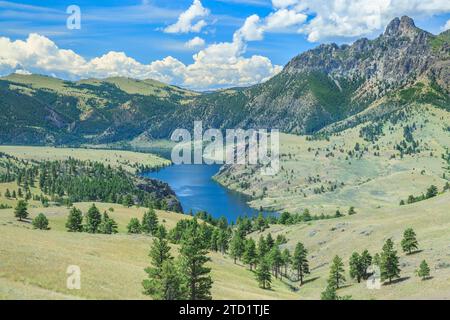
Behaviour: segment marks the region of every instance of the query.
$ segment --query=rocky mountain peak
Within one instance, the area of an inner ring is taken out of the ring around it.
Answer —
[[[413,19],[407,16],[402,16],[401,19],[397,17],[390,22],[387,27],[384,34],[386,36],[396,36],[396,37],[409,34],[415,32],[420,29],[417,29],[416,27]]]

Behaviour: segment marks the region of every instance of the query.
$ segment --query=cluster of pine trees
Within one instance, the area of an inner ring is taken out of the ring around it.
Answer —
[[[63,161],[45,161],[37,163],[29,163],[22,160],[8,158],[8,162],[0,161],[0,166],[5,167],[0,176],[0,182],[9,182],[16,181],[19,187],[17,191],[8,189],[4,196],[8,198],[23,198],[27,201],[31,199],[41,201],[45,206],[50,201],[60,204],[70,206],[75,202],[95,201],[113,203],[119,203],[129,207],[137,205],[162,209],[167,209],[167,202],[162,192],[149,192],[138,187],[136,178],[121,168],[113,168],[98,162],[76,160],[71,158]],[[43,193],[50,197],[31,195],[31,187],[39,187]]]
[[[400,278],[401,269],[400,268],[398,253],[395,249],[395,245],[392,239],[388,239],[383,246],[381,253],[377,253],[372,257],[366,249],[362,253],[354,252],[349,259],[349,272],[350,278],[355,280],[359,283],[363,280],[374,279],[374,277],[379,276],[381,282],[388,282],[388,284],[392,284],[394,280]],[[335,256],[331,264],[327,287],[322,293],[322,300],[338,300],[349,299],[352,297],[346,296],[342,297],[338,296],[337,292],[344,284],[346,280],[343,260],[340,256]],[[408,228],[404,232],[403,238],[401,242],[401,246],[404,253],[410,255],[418,250],[419,246],[416,234],[412,228]],[[430,269],[427,262],[424,259],[416,271],[417,276],[425,280],[430,277]],[[374,270],[381,270],[378,276]]]
[[[29,215],[28,210],[28,205],[26,201],[24,200],[19,200],[14,210],[14,216],[21,222],[27,219]],[[49,230],[49,222],[46,216],[42,213],[39,213],[32,221],[32,225],[34,229],[45,230]]]
[[[19,171],[21,166],[19,164],[23,162],[24,161],[21,161],[17,158],[2,152],[0,152],[0,183],[6,183],[15,181],[17,172]]]
[[[181,237],[178,241],[180,245],[179,254],[177,260],[172,256],[170,247],[165,230],[162,226],[158,226],[156,233],[156,237],[151,247],[149,256],[152,265],[145,270],[148,276],[143,282],[144,293],[150,295],[155,299],[162,300],[211,300],[211,290],[213,282],[210,275],[211,269],[205,265],[211,259],[207,256],[208,250],[207,246],[203,241],[204,231],[195,217],[186,224]]]
[[[406,201],[406,203],[403,199],[400,203],[401,206],[408,204],[411,204],[429,199],[436,197],[439,193],[439,192],[438,188],[434,185],[431,185],[427,190],[426,194],[422,194],[422,195],[415,197],[417,196],[410,195]],[[445,192],[446,191],[446,187],[445,186],[443,192]]]
[[[93,204],[85,215],[83,215],[82,211],[74,207],[70,210],[69,216],[66,223],[66,227],[69,232],[85,232],[95,234],[114,234],[118,233],[118,226],[114,219],[110,218],[106,211],[102,215],[97,207]]]
[[[128,234],[139,234],[143,233],[148,235],[155,236],[160,235],[163,231],[164,237],[168,234],[163,225],[159,225],[158,218],[154,209],[150,209],[144,213],[141,223],[138,218],[132,218],[127,226]]]

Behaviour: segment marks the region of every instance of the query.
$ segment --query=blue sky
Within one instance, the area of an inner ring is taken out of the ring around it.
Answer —
[[[136,77],[153,76],[160,80],[197,89],[205,89],[258,83],[275,74],[294,56],[323,42],[347,43],[363,36],[374,37],[382,32],[387,22],[395,16],[406,14],[412,16],[419,27],[438,34],[450,19],[450,1],[430,0],[426,9],[421,8],[421,1],[410,1],[408,6],[401,0],[379,0],[380,12],[374,11],[369,5],[375,1],[357,0],[354,8],[349,8],[348,0],[229,0],[180,0],[174,1],[152,0],[101,1],[97,0],[72,0],[24,1],[0,1],[0,37],[8,38],[8,45],[17,50],[17,40],[26,40],[31,32],[43,36],[60,49],[70,49],[88,62],[109,52],[122,52],[146,69],[141,71],[136,64]],[[37,72],[69,78],[82,78],[89,74],[78,64],[65,66],[72,71],[63,72],[62,58],[53,65],[33,64],[29,60],[40,60],[39,52],[34,53],[34,58],[26,61],[16,58],[13,52],[2,58],[10,64],[1,66],[2,57],[0,52],[0,73],[22,69],[28,72]],[[201,20],[203,27],[187,32],[167,32],[169,26],[176,24],[181,14],[189,9],[194,1],[198,1],[207,14],[194,18],[192,26]],[[66,28],[67,6],[76,4],[81,8],[81,30],[70,30]],[[134,76],[133,72],[125,70],[104,71],[109,66],[103,66],[92,76],[125,75]],[[189,48],[186,43],[195,37],[202,38],[203,46]],[[107,63],[120,65],[125,57],[108,57]],[[35,40],[36,45],[28,44],[26,52],[37,49],[43,43]],[[46,43],[46,54],[62,55]],[[213,74],[201,74],[199,69],[213,69],[220,66]],[[226,73],[225,65],[231,65],[230,73],[243,72],[237,76]],[[211,76],[211,79],[195,88],[200,79]],[[192,56],[200,52],[204,58],[195,60]],[[164,67],[154,63],[150,69],[150,63],[164,61]],[[237,30],[241,30],[239,41],[235,40]],[[212,54],[220,57],[220,61],[213,61]],[[368,23],[375,15],[377,24]],[[167,57],[174,57],[168,64]],[[222,42],[225,46],[213,46]],[[243,27],[248,19],[247,27]]]
[[[36,32],[49,37],[61,47],[71,49],[88,58],[92,58],[109,51],[123,51],[143,63],[163,58],[169,54],[175,56],[185,63],[192,61],[192,56],[196,51],[184,48],[184,43],[192,38],[194,34],[167,34],[158,30],[162,27],[175,22],[179,14],[185,10],[192,4],[192,0],[151,1],[148,10],[141,7],[142,1],[130,0],[126,1],[70,0],[53,0],[44,2],[40,1],[20,1],[20,3],[50,9],[44,15],[29,8],[7,8],[0,3],[0,35],[16,39],[26,37],[29,33]],[[202,4],[211,10],[211,25],[200,34],[209,42],[230,41],[234,32],[242,25],[247,17],[253,14],[265,16],[272,12],[271,0],[226,1],[203,0]],[[313,47],[314,44],[307,42],[305,36],[298,34],[284,34],[269,35],[264,42],[252,43],[249,47],[249,53],[266,55],[271,57],[272,61],[277,64],[284,64],[300,52]],[[66,30],[66,8],[73,4],[79,5],[82,13],[82,30]],[[153,6],[158,7],[159,11],[154,10]]]

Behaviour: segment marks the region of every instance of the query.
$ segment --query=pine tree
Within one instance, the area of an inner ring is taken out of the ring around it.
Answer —
[[[288,269],[292,262],[292,258],[290,252],[287,248],[285,248],[282,253],[281,258],[282,256],[282,263],[284,267],[284,276],[287,277],[288,277]]]
[[[403,251],[409,254],[418,249],[418,242],[416,236],[416,234],[412,228],[407,228],[409,229],[405,230],[401,244]]]
[[[127,226],[128,233],[131,234],[139,234],[143,231],[142,230],[139,220],[136,218],[132,218]]]
[[[366,272],[366,270],[363,259],[362,258],[357,252],[354,252],[351,257],[350,260],[349,264],[350,268],[349,272],[352,279],[356,279],[358,283],[360,283]]]
[[[70,211],[68,219],[66,223],[66,227],[68,230],[68,232],[82,232],[83,230],[82,220],[83,218],[82,212],[74,207]]]
[[[154,235],[155,235],[158,229],[158,218],[154,210],[152,209],[151,209],[145,213],[144,214],[142,222],[142,231],[147,234]]]
[[[269,252],[274,246],[275,244],[275,242],[273,238],[271,233],[268,233],[267,237],[266,238],[266,245]]]
[[[258,242],[258,250],[257,252],[260,259],[265,257],[269,250],[267,246],[266,241],[262,235],[261,235]]]
[[[270,266],[271,264],[273,274],[275,275],[275,278],[278,278],[279,273],[280,275],[280,270],[283,263],[281,252],[278,246],[273,246],[273,247],[269,253],[268,259]]]
[[[419,268],[416,272],[419,277],[423,279],[421,280],[425,280],[430,277],[430,269],[426,261],[424,260],[423,260],[420,265]]]
[[[122,202],[123,206],[124,206],[129,208],[133,206],[134,204],[134,202],[132,196],[129,194],[128,194],[124,197],[123,198]]]
[[[218,228],[215,228],[211,236],[210,245],[210,250],[215,252],[219,251],[219,244],[218,246],[220,231]]]
[[[212,286],[212,280],[210,274],[211,269],[205,266],[206,263],[210,261],[210,259],[207,255],[207,251],[204,243],[202,243],[198,225],[195,221],[186,231],[183,237],[180,252],[180,256],[183,273],[185,278],[185,282],[187,286],[188,298],[190,300],[211,300],[211,295],[210,291]]]
[[[369,250],[364,250],[362,254],[361,255],[362,266],[364,270],[363,280],[367,280],[369,276],[367,272],[368,268],[372,265],[372,257],[368,251]]]
[[[400,278],[399,258],[397,256],[397,251],[394,250],[394,244],[392,240],[388,239],[384,245],[380,257],[381,281],[389,280],[390,284],[394,278]]]
[[[345,278],[344,273],[345,273],[344,266],[342,259],[338,256],[335,256],[332,262],[332,264],[330,270],[330,276],[328,281],[329,285],[337,289],[339,289],[340,288],[342,283],[345,282]]]
[[[266,258],[261,258],[258,264],[258,266],[256,270],[256,278],[260,287],[263,289],[270,289],[271,285],[271,277],[270,266]]]
[[[5,196],[7,198],[11,198],[11,194],[9,189],[6,189]]]
[[[219,251],[223,254],[224,254],[228,251],[229,245],[229,234],[226,230],[222,229],[220,229],[219,234],[218,241],[217,243]]]
[[[44,230],[49,230],[49,226],[48,228],[49,223],[48,219],[46,217],[43,213],[41,213],[33,219],[32,224],[35,229]]]
[[[326,288],[321,294],[321,300],[328,301],[339,300],[337,293],[337,290],[335,286],[329,284]]]
[[[236,264],[237,259],[241,259],[243,254],[245,250],[245,242],[243,237],[241,233],[239,232],[235,232],[232,239],[230,243],[230,254],[233,259],[234,259],[234,263]]]
[[[379,253],[376,253],[373,258],[373,264],[376,266],[380,267],[381,265],[381,257]]]
[[[265,230],[266,226],[265,218],[264,217],[262,212],[260,212],[255,222],[256,229],[260,232],[263,232]]]
[[[19,200],[15,208],[15,212],[14,210],[15,216],[17,218],[19,218],[19,221],[23,221],[22,220],[27,218],[28,216],[27,207],[27,203],[23,200]]]
[[[307,251],[302,243],[298,243],[295,249],[293,257],[293,268],[296,272],[297,274],[297,278],[300,282],[301,285],[303,285],[304,277],[308,274],[310,273],[309,268],[309,264],[307,259],[308,251]]]
[[[251,271],[253,268],[253,266],[255,266],[257,262],[258,256],[256,250],[256,245],[254,240],[250,238],[246,242],[245,249],[243,257],[243,260],[245,264],[249,265]]]
[[[427,191],[426,198],[429,199],[437,196],[439,192],[437,187],[433,185],[432,186],[431,185]]]
[[[355,215],[356,213],[355,209],[352,205],[352,208],[351,206],[348,212],[348,215]]]
[[[161,238],[166,239],[168,234],[166,229],[164,225],[163,226],[162,224],[158,226],[155,236],[159,238]]]
[[[103,215],[102,221],[99,228],[99,232],[103,234],[114,234],[118,233],[118,227],[116,221],[109,217],[109,216],[105,211]]]
[[[163,262],[160,284],[160,288],[159,293],[154,296],[155,299],[160,300],[166,300],[170,301],[181,300],[187,300],[187,292],[185,287],[183,283],[183,278],[175,263],[168,261]]]
[[[205,249],[208,249],[209,251],[209,246],[211,239],[213,231],[213,227],[209,225],[205,222],[203,222],[200,226],[200,238],[203,240],[201,240],[204,245]]]
[[[150,295],[157,300],[180,300],[185,298],[183,289],[181,276],[174,264],[173,259],[170,253],[171,249],[167,241],[160,235],[158,238],[154,239],[149,254],[151,262],[151,267],[146,268],[145,270],[148,275],[148,279],[145,279],[142,284],[144,288],[144,293]]]
[[[86,222],[85,227],[85,231],[89,233],[98,233],[101,222],[101,217],[102,219],[100,212],[97,207],[93,204],[86,215],[85,220]]]

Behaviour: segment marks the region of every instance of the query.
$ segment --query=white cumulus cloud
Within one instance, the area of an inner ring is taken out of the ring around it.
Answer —
[[[121,52],[112,51],[88,61],[73,51],[59,48],[54,42],[44,36],[36,34],[30,34],[26,40],[17,40],[13,41],[5,37],[0,37],[0,75],[4,75],[14,72],[27,72],[50,75],[66,79],[75,80],[85,78],[105,78],[115,76],[120,76],[141,79],[153,79],[198,90],[212,89],[236,86],[243,86],[255,84],[270,78],[281,71],[281,67],[275,65],[266,57],[256,55],[249,57],[244,57],[246,46],[244,41],[235,35],[233,41],[213,44],[195,54],[191,64],[186,64],[171,56],[145,64],[141,63]]]
[[[303,24],[307,19],[307,14],[299,13],[294,10],[290,10],[285,8],[283,8],[271,14],[266,18],[266,23],[265,30],[278,30],[288,28],[292,26]]]
[[[284,8],[271,13],[266,18],[261,18],[255,14],[248,17],[245,21],[244,25],[238,30],[236,35],[247,41],[256,41],[263,40],[264,36],[264,33],[272,31],[282,31],[296,26],[298,27],[306,21],[308,15]]]
[[[200,0],[194,0],[191,6],[187,10],[180,14],[176,23],[169,26],[164,29],[164,32],[169,33],[187,33],[192,32],[197,33],[201,31],[203,27],[207,26],[207,22],[203,18],[209,16],[210,12],[207,8],[203,7],[203,6]]]
[[[258,15],[254,14],[254,15],[249,16],[245,21],[244,25],[237,31],[236,36],[240,37],[246,41],[255,41],[262,40],[263,38],[264,30],[265,32],[264,27],[261,21],[261,19]]]
[[[184,44],[186,48],[191,49],[196,49],[203,48],[205,45],[205,41],[204,39],[197,36],[192,39],[188,41]]]
[[[450,29],[450,20],[448,20],[445,25],[440,29],[443,31],[445,31]]]
[[[371,1],[365,0],[272,0],[272,4],[275,10],[275,14],[284,10],[292,11],[298,14],[304,14],[309,16],[310,18],[298,31],[307,35],[309,41],[313,42],[345,37],[349,38],[353,38],[370,35],[376,32],[380,32],[394,17],[408,15],[414,18],[423,17],[429,17],[435,14],[450,13],[450,1],[446,0],[375,0]],[[284,18],[279,21],[285,21],[288,18]]]

